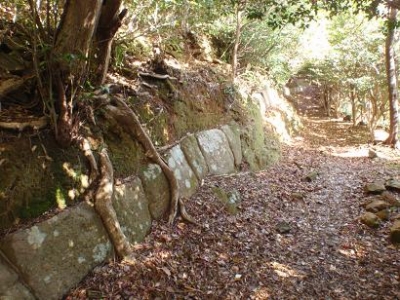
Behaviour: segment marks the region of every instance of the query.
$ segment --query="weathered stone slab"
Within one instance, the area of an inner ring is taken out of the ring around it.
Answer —
[[[4,300],[21,299],[27,299],[25,300],[36,299],[25,286],[19,281],[19,277],[16,273],[0,255],[0,299]]]
[[[219,175],[231,173],[235,172],[234,162],[234,158],[227,139],[225,135],[221,130],[217,129],[210,129],[212,130],[203,131],[197,134],[197,138],[199,143],[200,148],[207,163],[209,170],[210,174],[215,175]]]
[[[192,169],[196,176],[199,181],[203,179],[207,176],[209,170],[208,169],[207,163],[199,147],[198,141],[194,135],[191,134],[181,141],[181,148],[184,153],[188,163]]]
[[[381,220],[377,215],[371,212],[365,212],[360,218],[361,223],[362,223],[372,228],[375,228],[380,226]]]
[[[384,201],[377,199],[374,200],[366,206],[366,209],[367,211],[375,213],[379,211],[384,210],[390,207],[390,204]]]
[[[233,124],[229,125],[224,125],[220,128],[225,134],[228,140],[232,153],[233,153],[235,166],[238,167],[241,165],[243,157],[242,154],[242,148],[240,136],[240,129],[236,124]]]
[[[167,162],[169,166],[173,171],[176,179],[177,179],[179,191],[181,196],[189,198],[190,196],[194,194],[198,185],[198,181],[195,174],[186,159],[184,153],[179,144],[170,150],[167,155]]]
[[[100,219],[92,207],[85,203],[82,203],[26,230],[22,230],[6,237],[0,243],[1,250],[18,269],[23,279],[31,288],[39,299],[58,299],[73,286],[80,282],[83,278],[92,268],[105,260],[112,252],[112,247],[105,230]]]
[[[149,233],[152,221],[149,209],[149,204],[144,192],[144,191],[140,178],[134,178],[131,182],[121,185],[115,187],[115,198],[113,202],[113,206],[115,210],[123,232],[131,243],[135,244],[144,240],[145,236]]]
[[[369,183],[365,185],[364,189],[366,193],[375,194],[380,194],[386,190],[386,189],[383,183],[377,182],[373,182],[375,183]]]
[[[169,188],[169,184],[167,180],[160,167],[156,164],[148,164],[145,169],[141,171],[140,176],[145,193],[146,197],[149,202],[149,207],[150,213],[153,219],[158,220],[167,212],[169,206],[170,196]]]
[[[389,180],[385,185],[388,190],[392,190],[398,192],[400,192],[400,181],[392,179],[393,180]]]

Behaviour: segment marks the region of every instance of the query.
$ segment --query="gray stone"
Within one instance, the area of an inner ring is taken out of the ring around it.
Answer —
[[[224,125],[220,128],[225,134],[228,140],[232,153],[233,153],[235,166],[238,167],[241,165],[243,157],[242,154],[242,148],[240,136],[240,128],[236,125],[238,124],[233,124],[231,125]]]
[[[222,202],[225,208],[230,214],[234,215],[238,213],[238,208],[241,203],[241,195],[239,191],[235,189],[234,189],[230,191],[226,191],[223,189],[219,187],[213,187],[212,189],[217,198]]]
[[[219,175],[233,173],[235,169],[234,164],[234,158],[227,139],[225,135],[221,130],[217,129],[210,129],[212,130],[203,131],[197,134],[197,138],[199,143],[200,148],[204,156],[208,166],[210,174],[215,175]]]
[[[367,211],[375,213],[379,211],[384,210],[390,207],[390,204],[382,200],[376,199],[374,200],[366,206],[366,209]]]
[[[194,194],[196,190],[198,185],[198,181],[196,176],[192,169],[188,163],[182,150],[179,144],[168,151],[166,162],[167,161],[168,165],[173,171],[176,178],[178,182],[179,191],[181,196],[188,198]]]
[[[371,212],[365,212],[360,218],[361,223],[362,223],[372,228],[375,228],[379,226],[381,222],[381,220],[378,216]]]
[[[283,221],[279,222],[276,226],[276,229],[278,233],[282,234],[286,234],[290,232],[291,230],[291,226],[288,222]]]
[[[385,185],[388,190],[392,190],[395,191],[400,192],[400,181],[392,179],[392,180],[387,181]]]
[[[377,211],[375,214],[383,221],[385,221],[389,220],[389,211],[388,209],[384,209],[384,210]]]
[[[184,153],[188,163],[191,167],[197,178],[200,181],[206,177],[208,173],[208,167],[204,157],[199,147],[198,141],[192,133],[185,138],[181,142],[181,148]]]
[[[58,299],[73,286],[80,282],[87,273],[95,266],[106,260],[112,253],[112,247],[105,230],[100,219],[92,207],[84,202],[30,228],[6,236],[0,243],[1,250],[18,269],[23,279],[31,288],[39,299]]]
[[[170,196],[169,188],[169,184],[159,165],[155,164],[149,164],[140,173],[140,178],[147,198],[149,202],[149,208],[151,216],[154,220],[158,220],[162,218],[167,211],[169,206]]]
[[[319,175],[318,171],[313,171],[309,173],[304,177],[305,182],[306,181],[311,182],[315,180],[316,180]]]
[[[113,201],[113,205],[115,210],[123,232],[131,243],[135,244],[144,240],[145,236],[149,233],[152,221],[149,209],[149,204],[144,192],[141,182],[139,178],[135,178],[132,182],[115,187],[115,198]]]
[[[390,236],[392,243],[400,243],[400,220],[396,220],[393,224],[390,230]]]
[[[366,184],[364,188],[365,192],[373,194],[379,194],[385,191],[386,189],[383,183],[381,183],[375,182],[377,183],[372,183]]]
[[[381,194],[383,200],[391,205],[391,206],[396,207],[400,207],[400,200],[392,193],[388,191],[386,191]]]
[[[369,149],[368,153],[368,157],[372,159],[375,158],[379,157],[378,156],[378,153],[374,150],[373,149]]]
[[[19,281],[19,277],[16,273],[0,255],[0,299],[4,300],[21,299],[33,300],[35,298],[25,286]]]

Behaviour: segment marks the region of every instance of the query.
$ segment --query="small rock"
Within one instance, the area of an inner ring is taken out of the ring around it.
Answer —
[[[362,223],[372,228],[375,228],[379,226],[381,222],[381,219],[375,214],[371,212],[365,212],[360,218],[361,223]]]
[[[359,205],[362,206],[364,208],[366,207],[374,201],[377,199],[374,198],[370,198],[366,199],[362,204]]]
[[[374,159],[372,158],[377,158],[378,156],[377,152],[371,149],[369,149],[368,154],[369,158]]]
[[[392,242],[395,243],[400,243],[400,220],[396,220],[392,226],[390,230],[390,237]]]
[[[392,220],[400,220],[400,213],[397,214],[392,216],[391,219]]]
[[[222,202],[225,207],[225,208],[229,213],[234,215],[238,213],[238,211],[241,201],[241,195],[239,191],[235,189],[231,190],[233,191],[228,191],[228,192],[221,188],[217,187],[213,187],[212,190],[218,199]]]
[[[400,207],[400,200],[398,200],[396,196],[392,193],[388,191],[384,191],[386,192],[383,192],[381,196],[382,196],[382,200],[390,204],[391,206],[396,207]]]
[[[389,210],[387,209],[383,209],[385,210],[381,210],[375,213],[382,221],[386,221],[389,220]]]
[[[392,179],[393,180],[389,180],[385,185],[388,190],[392,190],[398,192],[400,192],[400,181]]]
[[[279,232],[281,234],[285,234],[290,232],[291,231],[291,227],[290,224],[284,221],[283,221],[279,223],[278,223],[276,227],[277,232]]]
[[[376,183],[371,183],[367,184],[364,188],[365,192],[375,194],[380,194],[386,190],[386,189],[383,183],[379,183],[375,182]]]
[[[291,195],[292,199],[295,200],[303,200],[305,196],[305,194],[300,192],[293,192]]]
[[[315,180],[318,177],[319,173],[317,171],[313,171],[311,172],[307,175],[305,177],[305,181],[306,181],[310,182]]]
[[[375,200],[374,200],[369,204],[366,206],[366,210],[369,212],[371,212],[376,213],[376,212],[384,210],[390,207],[390,204],[382,200],[377,199]]]

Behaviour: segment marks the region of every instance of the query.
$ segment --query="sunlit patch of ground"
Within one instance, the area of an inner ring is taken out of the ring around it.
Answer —
[[[187,209],[198,220],[200,226],[179,222],[171,227],[162,223],[154,224],[152,232],[136,250],[134,264],[126,262],[113,262],[97,268],[65,299],[86,299],[92,294],[98,298],[113,299],[309,299],[400,299],[400,261],[399,250],[388,240],[389,222],[385,222],[377,230],[368,228],[358,222],[358,217],[363,210],[360,205],[365,201],[364,184],[378,179],[395,178],[400,179],[400,163],[398,154],[388,147],[368,145],[364,128],[351,131],[351,124],[322,117],[318,119],[313,111],[313,119],[304,118],[307,130],[303,131],[299,137],[293,138],[290,145],[283,146],[283,157],[280,163],[267,170],[256,173],[245,173],[207,178],[205,183],[189,201]],[[236,190],[240,192],[242,200],[238,215],[229,215],[212,191],[215,186],[228,191]],[[390,158],[370,158],[371,149]],[[316,171],[318,175],[313,181],[305,180],[305,176],[312,171]],[[283,234],[278,228],[283,221],[290,229]]]

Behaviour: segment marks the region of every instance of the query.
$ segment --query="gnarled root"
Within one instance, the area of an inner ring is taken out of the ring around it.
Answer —
[[[98,177],[100,173],[98,169],[97,163],[91,148],[90,142],[85,138],[81,136],[78,140],[79,147],[88,161],[90,166],[90,174],[89,179],[90,177],[90,183],[91,183]]]
[[[188,215],[180,198],[177,180],[173,172],[157,151],[149,136],[142,126],[137,115],[134,112],[122,99],[115,97],[113,100],[115,101],[117,106],[107,105],[106,108],[110,116],[112,116],[124,129],[128,133],[139,141],[145,149],[147,157],[160,166],[169,183],[170,189],[170,204],[169,223],[172,224],[177,216],[178,210],[178,205],[179,203],[179,208],[182,218],[188,222],[195,223],[193,219]]]
[[[131,255],[133,250],[131,245],[122,231],[115,211],[112,205],[112,200],[114,188],[113,175],[113,168],[107,153],[106,149],[103,149],[100,154],[100,178],[98,187],[95,194],[95,209],[100,216],[116,250],[117,253],[120,257],[125,258]]]

